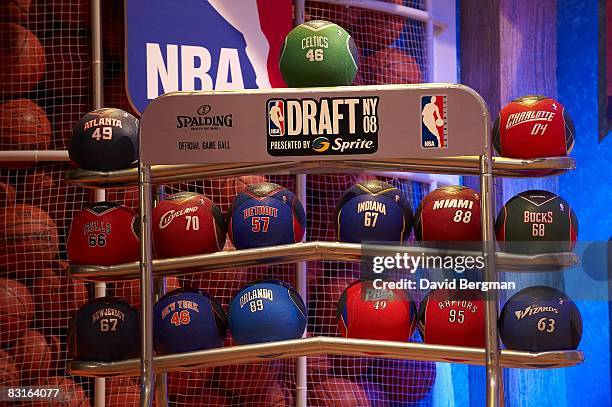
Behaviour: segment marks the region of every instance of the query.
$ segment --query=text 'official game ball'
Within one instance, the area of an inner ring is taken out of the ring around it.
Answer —
[[[155,348],[159,354],[165,354],[208,349],[222,346],[227,332],[227,317],[219,302],[208,294],[194,289],[179,288],[168,293],[157,302],[154,307],[154,332]]]
[[[561,156],[566,156],[573,148],[575,137],[575,130],[573,122],[567,110],[556,100],[540,95],[529,95],[517,99],[503,107],[493,126],[493,139],[494,147],[501,156],[513,158],[531,158]]]
[[[355,77],[358,63],[358,53],[354,41],[346,30],[338,25],[324,20],[311,20],[296,27],[287,35],[280,59],[280,70],[283,78],[289,87],[343,86],[350,85]]]
[[[139,229],[138,216],[131,210],[124,206],[110,202],[99,202],[85,208],[75,216],[72,222],[67,242],[67,250],[69,259],[75,264],[87,264],[107,266],[139,260]]]
[[[407,291],[376,288],[373,282],[368,280],[353,282],[344,292],[338,303],[337,314],[338,326],[342,336],[349,338],[401,341],[407,342],[414,330],[415,325],[416,308]]]
[[[237,249],[244,249],[294,243],[301,241],[304,235],[306,215],[303,206],[294,194],[282,186],[272,183],[261,183],[247,186],[245,190],[238,195],[232,204],[229,217],[228,234],[232,242]]]
[[[229,311],[229,329],[236,344],[245,344],[301,338],[306,326],[307,318],[306,308],[302,299],[294,288],[283,282],[276,280],[265,280],[245,287],[231,300]]]
[[[74,360],[102,361],[106,362],[138,357],[140,353],[140,328],[139,315],[135,308],[123,301],[110,297],[101,297],[93,300],[78,309],[73,318],[68,343],[71,356]]]
[[[127,168],[138,159],[138,120],[132,115],[120,109],[112,108],[101,108],[85,114],[76,124],[73,129],[69,152],[70,159],[78,164],[80,168],[88,170],[107,171]]]
[[[496,221],[496,231],[497,239],[501,249],[506,252],[526,254],[533,254],[572,251],[578,236],[578,221],[573,211],[568,203],[556,194],[547,191],[537,190],[531,190],[517,194],[506,203],[498,215]]]
[[[183,192],[169,196],[158,204],[153,210],[153,237],[156,256],[162,258],[211,253],[221,250],[225,243],[226,236],[225,221],[219,208],[208,198],[199,194],[188,192]]]
[[[577,348],[580,342],[583,328],[581,315],[575,304],[567,295],[556,289],[544,286],[536,286],[523,289],[508,299],[501,312],[499,320],[499,329],[501,340],[507,349],[537,352],[560,350],[573,350]]]
[[[485,347],[485,335],[484,296],[481,291],[471,290],[455,290],[439,289],[429,293],[423,300],[419,308],[419,330],[425,343],[447,345],[474,347]]]
[[[415,238],[421,242],[466,241],[479,241],[481,237],[480,197],[474,190],[461,186],[445,186],[430,192],[421,202],[416,210],[414,222]]]
[[[391,242],[400,243],[405,241],[409,238],[412,227],[412,209],[404,193],[397,188],[386,182],[377,180],[369,180],[359,183],[347,190],[338,203],[335,212],[337,238],[341,241],[353,243],[370,242]]]

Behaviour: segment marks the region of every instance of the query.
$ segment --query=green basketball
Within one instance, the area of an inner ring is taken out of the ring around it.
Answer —
[[[344,86],[352,83],[357,72],[358,54],[354,41],[348,32],[336,24],[321,20],[312,20],[296,27],[287,35],[280,58],[280,70],[287,85],[291,87]]]

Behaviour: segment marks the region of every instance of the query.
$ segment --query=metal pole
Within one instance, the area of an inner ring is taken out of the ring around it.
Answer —
[[[432,9],[433,7],[432,0],[425,0],[425,8],[428,17],[426,23],[426,50],[427,76],[426,80],[432,83],[433,79],[434,54],[434,27]]]
[[[94,407],[105,407],[105,378],[94,378]],[[97,298],[106,296],[106,283],[102,282],[96,282],[95,285],[94,297]],[[100,202],[106,199],[105,189],[96,189],[94,194],[94,202]]]
[[[496,281],[497,277],[495,266],[495,244],[493,230],[494,193],[493,188],[492,163],[490,143],[487,143],[487,152],[480,157],[481,209],[483,248],[483,254],[485,258],[485,281]],[[499,346],[497,325],[498,309],[498,298],[496,290],[490,290],[485,293],[486,298],[485,307],[485,320],[486,340],[485,347],[487,394],[486,400],[487,407],[499,407],[500,397],[499,391],[500,387]]]
[[[150,216],[152,212],[152,204],[151,169],[150,165],[139,163],[140,200],[140,245],[141,259],[140,263],[141,275],[141,369],[141,390],[140,407],[151,407],[154,390],[153,342],[153,285],[152,252],[151,248],[152,240],[152,233]]]

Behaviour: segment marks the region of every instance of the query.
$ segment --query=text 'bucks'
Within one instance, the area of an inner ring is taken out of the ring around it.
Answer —
[[[377,109],[378,105],[378,97],[366,97],[364,98],[326,98],[319,100],[286,100],[286,109],[287,135],[328,135],[374,133],[378,131]]]

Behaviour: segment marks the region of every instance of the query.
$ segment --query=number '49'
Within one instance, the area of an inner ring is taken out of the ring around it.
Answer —
[[[97,140],[97,141],[104,140],[112,140],[112,127],[97,127],[93,133],[91,137]]]

